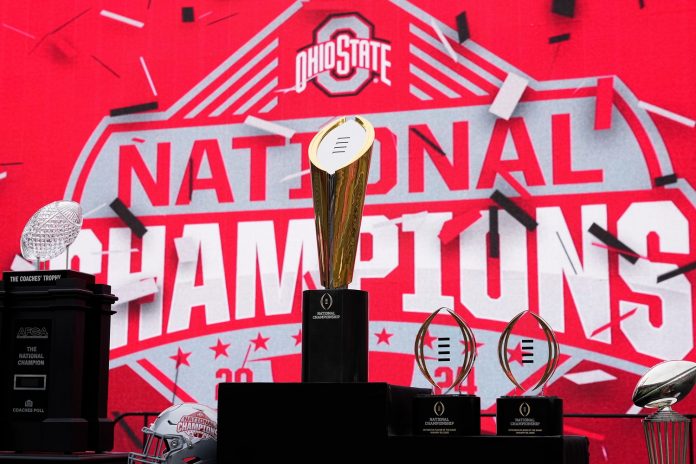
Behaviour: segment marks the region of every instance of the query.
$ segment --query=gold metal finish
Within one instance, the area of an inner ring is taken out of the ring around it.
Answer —
[[[417,334],[414,344],[414,353],[417,364],[421,372],[431,385],[437,389],[437,385],[428,370],[426,365],[424,352],[425,336],[433,320],[440,311],[444,309],[450,314],[457,323],[462,333],[465,354],[460,371],[450,387],[443,393],[446,394],[465,380],[473,366],[477,356],[476,341],[473,332],[463,319],[455,312],[448,308],[441,307],[434,311],[422,324]]]
[[[314,136],[309,147],[309,157],[311,164],[311,175],[321,282],[326,289],[345,288],[352,280],[361,222],[372,149],[375,136],[374,128],[368,121],[358,115],[354,120],[364,128],[366,135],[363,145],[350,160],[349,164],[330,174],[322,168],[318,159],[318,149],[321,142],[330,132],[349,120],[345,116],[330,123]]]
[[[543,395],[543,387],[548,381],[556,370],[559,360],[560,351],[558,343],[554,333],[549,324],[537,314],[527,310],[519,313],[510,321],[502,333],[499,340],[498,349],[499,362],[504,372],[510,381],[521,390],[525,390],[516,379],[512,373],[507,354],[509,340],[513,327],[522,316],[526,313],[531,314],[539,324],[544,332],[547,341],[548,355],[548,359],[544,373],[538,382],[531,390],[535,390],[541,386]]]

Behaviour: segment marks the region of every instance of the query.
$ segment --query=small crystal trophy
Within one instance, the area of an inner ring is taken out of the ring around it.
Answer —
[[[414,421],[413,428],[416,435],[480,435],[480,397],[473,395],[462,395],[458,391],[472,369],[477,355],[475,338],[473,332],[462,318],[455,312],[447,308],[440,308],[431,313],[421,326],[417,334],[414,345],[415,360],[420,371],[433,388],[433,394],[415,396],[413,407]],[[444,310],[455,321],[456,325],[439,325],[435,327],[431,325],[436,316]]]
[[[549,324],[538,315],[530,311],[522,311],[511,320],[503,331],[499,340],[498,349],[499,361],[503,371],[507,377],[522,394],[521,396],[504,396],[497,399],[497,410],[496,415],[497,435],[528,436],[540,436],[563,435],[563,423],[562,400],[557,397],[544,396],[543,390],[555,372],[559,359],[559,346],[554,333]],[[534,338],[519,337],[514,349],[509,348],[513,330],[520,319],[526,315],[530,315],[543,331],[546,341],[546,361],[540,378],[533,386],[525,388],[515,375],[511,366],[511,356],[520,366],[517,372],[527,374],[531,371],[539,371],[535,350],[541,348]],[[525,392],[533,392],[538,390],[540,394],[536,396],[525,396]]]

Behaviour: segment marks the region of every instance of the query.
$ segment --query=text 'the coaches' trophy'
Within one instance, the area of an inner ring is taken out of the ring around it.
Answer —
[[[368,375],[368,292],[346,288],[352,280],[374,135],[374,127],[361,116],[339,118],[326,126],[310,141],[309,152],[321,283],[326,289],[303,291],[302,337],[302,382],[366,382]]]
[[[508,324],[501,335],[498,346],[499,361],[504,373],[517,389],[522,392],[523,396],[505,396],[497,398],[497,435],[540,436],[562,435],[563,429],[562,400],[557,397],[544,396],[544,388],[554,374],[559,361],[559,346],[552,328],[542,317],[530,311],[523,311],[515,316]],[[514,348],[509,348],[513,329],[524,315],[532,316],[534,321],[543,331],[545,342],[522,336],[515,336],[517,342]],[[517,375],[526,377],[528,383],[541,369],[537,359],[537,351],[546,351],[546,359],[541,376],[535,384],[530,383],[526,388],[518,381],[510,363],[515,361]],[[540,396],[524,396],[525,392],[533,392],[540,389]]]

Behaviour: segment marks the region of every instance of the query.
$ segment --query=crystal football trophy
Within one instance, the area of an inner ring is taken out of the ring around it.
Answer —
[[[361,116],[340,118],[330,123],[316,134],[309,146],[313,198],[321,283],[325,289],[303,291],[302,328],[302,382],[366,382],[368,374],[368,295],[365,291],[346,288],[352,280],[371,156],[375,135],[373,126]]]
[[[497,410],[496,415],[497,435],[528,436],[542,436],[563,435],[563,419],[562,400],[557,397],[543,396],[543,390],[555,371],[559,360],[559,346],[554,333],[549,324],[538,315],[530,311],[522,311],[511,320],[503,331],[499,340],[498,349],[499,362],[505,374],[518,390],[522,392],[526,390],[516,378],[510,364],[509,351],[517,352],[517,360],[523,367],[528,364],[535,370],[537,364],[534,360],[534,348],[537,343],[531,338],[521,338],[514,350],[509,348],[511,334],[515,325],[526,314],[531,315],[541,328],[546,339],[547,359],[543,373],[538,381],[529,391],[540,389],[540,396],[504,396],[497,399]]]
[[[56,201],[38,210],[27,223],[21,237],[20,246],[23,257],[36,262],[37,271],[4,272],[0,287],[0,425],[0,449],[22,451],[50,451],[65,452],[110,450],[113,445],[113,421],[107,416],[107,399],[111,305],[117,300],[108,285],[97,284],[93,275],[66,269],[57,270],[41,269],[41,263],[65,253],[68,261],[68,248],[78,235],[83,221],[80,204],[69,201]]]
[[[473,332],[462,318],[455,312],[447,308],[439,308],[432,313],[421,326],[417,334],[414,346],[415,358],[419,370],[436,391],[439,387],[444,390],[443,394],[418,395],[414,398],[413,409],[413,430],[416,435],[480,435],[480,397],[473,395],[447,394],[459,389],[473,367],[477,354],[476,342]],[[456,326],[439,326],[431,332],[432,322],[443,309],[456,321]],[[426,355],[426,344],[430,350]],[[439,383],[435,378],[443,378]]]
[[[25,259],[36,262],[37,270],[40,269],[41,262],[54,258],[65,252],[66,256],[66,268],[68,268],[69,247],[78,236],[82,223],[82,209],[78,203],[70,201],[56,201],[39,209],[26,224],[21,236],[20,245],[22,255]]]
[[[658,411],[650,415],[643,420],[644,431],[649,460],[649,464],[685,464],[689,463],[690,420],[673,410],[671,406],[681,400],[689,393],[696,383],[696,363],[685,361],[665,361],[651,368],[639,381],[634,391],[632,400],[638,407],[657,408]]]

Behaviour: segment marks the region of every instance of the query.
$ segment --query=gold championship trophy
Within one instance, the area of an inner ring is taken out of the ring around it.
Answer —
[[[368,296],[366,291],[347,289],[352,280],[373,143],[375,135],[373,126],[361,116],[339,118],[326,126],[316,134],[309,146],[309,153],[321,283],[325,290],[307,290],[303,292],[302,329],[302,382],[366,382],[368,373]]]

